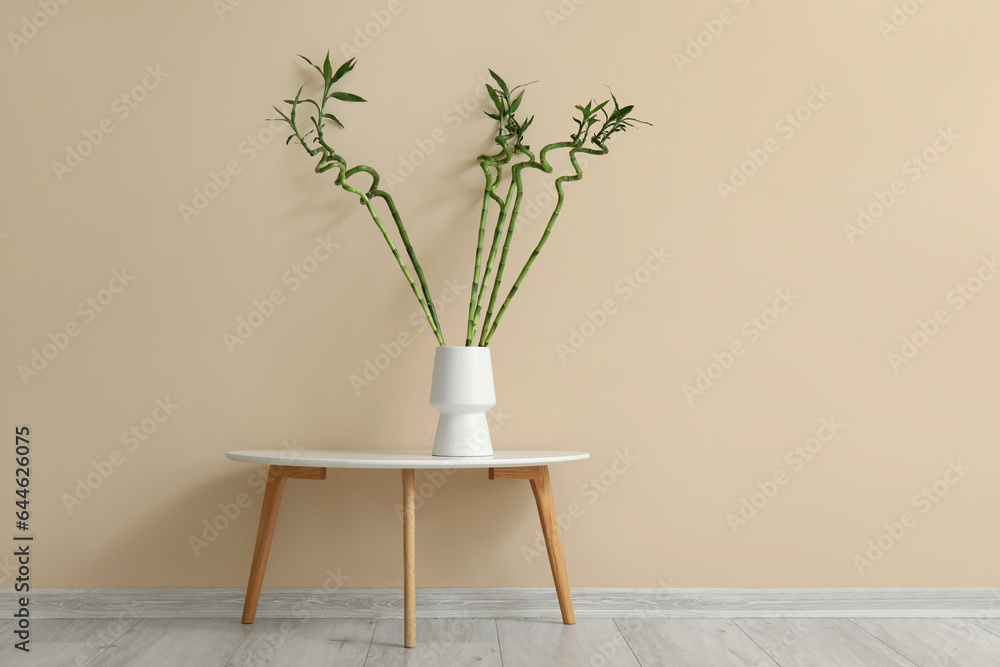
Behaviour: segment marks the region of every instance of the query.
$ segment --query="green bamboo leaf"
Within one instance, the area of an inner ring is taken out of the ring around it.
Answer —
[[[290,124],[290,120],[287,115],[275,106],[273,107],[272,107],[281,117],[285,122],[289,122]]]
[[[364,98],[354,94],[345,92],[333,92],[330,96],[339,100],[351,102],[367,102]]]
[[[325,113],[323,117],[331,120],[336,123],[342,128],[344,128],[344,125],[333,115],[329,113]]]
[[[295,117],[297,109],[297,105],[299,102],[301,94],[305,84],[303,84],[297,92],[293,102],[291,104],[290,124],[294,126]]]
[[[322,74],[323,76],[325,85],[328,86],[332,83],[333,70],[330,61],[330,56],[328,50],[323,66]]]
[[[310,60],[304,56],[300,55],[298,56],[304,60],[318,72],[322,75],[323,74],[322,69],[317,66]]]
[[[523,98],[523,92],[517,96],[511,105],[509,112],[510,114],[514,114],[514,113],[520,104]]]
[[[510,92],[507,85],[502,78],[498,75],[491,69],[489,69],[489,72],[493,78],[497,83],[502,91],[509,96]]]
[[[289,99],[283,100],[283,102],[290,105],[294,107],[295,106],[300,103],[300,99],[301,93],[304,88],[304,84],[297,92],[294,99]]]
[[[286,141],[286,145],[288,145],[294,137],[294,133],[293,135],[289,135],[289,136]]]
[[[336,82],[340,80],[345,74],[351,71],[354,67],[356,63],[356,58],[352,58],[342,64],[337,70],[333,77],[331,82]]]
[[[486,112],[485,115],[495,120],[500,121],[500,116],[497,114]]]
[[[487,85],[488,94],[499,112],[504,113],[505,110],[503,106],[500,101],[496,91],[492,86]]]

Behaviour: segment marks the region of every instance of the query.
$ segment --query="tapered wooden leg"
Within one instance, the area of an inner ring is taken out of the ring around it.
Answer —
[[[516,468],[490,468],[489,479],[528,479],[534,495],[559,603],[564,624],[574,624],[575,620],[567,573],[549,474],[547,466]]]
[[[564,624],[574,624],[575,620],[560,533],[549,474],[548,466],[539,466],[537,475],[530,482],[536,502],[558,599]]]
[[[326,468],[272,465],[268,469],[268,479],[264,494],[250,573],[242,618],[244,624],[254,623],[268,557],[283,492],[287,480],[292,478],[315,479],[326,479]]]
[[[403,544],[404,566],[404,647],[411,648],[416,647],[416,618],[415,581],[415,485],[414,481],[415,473],[414,469],[403,469],[402,473],[404,506],[404,537]]]

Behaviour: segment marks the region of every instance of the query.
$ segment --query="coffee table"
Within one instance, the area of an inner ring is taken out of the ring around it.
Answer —
[[[404,627],[404,644],[408,649],[416,646],[415,545],[415,469],[488,469],[489,480],[528,480],[535,499],[563,621],[572,625],[575,620],[551,485],[548,465],[588,459],[589,453],[554,451],[496,451],[489,457],[438,457],[424,451],[381,450],[369,451],[334,450],[291,451],[281,450],[228,451],[226,456],[232,460],[269,466],[242,618],[243,623],[254,623],[268,557],[284,487],[289,479],[324,480],[327,468],[370,469],[398,469],[402,471],[403,499]]]

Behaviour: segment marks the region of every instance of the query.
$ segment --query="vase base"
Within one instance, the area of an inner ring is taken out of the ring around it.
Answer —
[[[441,458],[486,458],[494,456],[491,450],[489,453],[481,454],[446,454],[432,453],[433,456]]]
[[[449,457],[485,457],[492,456],[493,452],[489,429],[485,412],[473,413],[442,413],[439,418],[432,454],[436,456]]]

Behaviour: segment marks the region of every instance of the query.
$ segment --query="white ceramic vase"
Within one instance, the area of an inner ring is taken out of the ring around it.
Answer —
[[[486,414],[496,403],[490,351],[487,347],[441,346],[436,348],[432,378],[430,403],[440,414],[432,454],[438,456],[492,456],[493,452]]]

